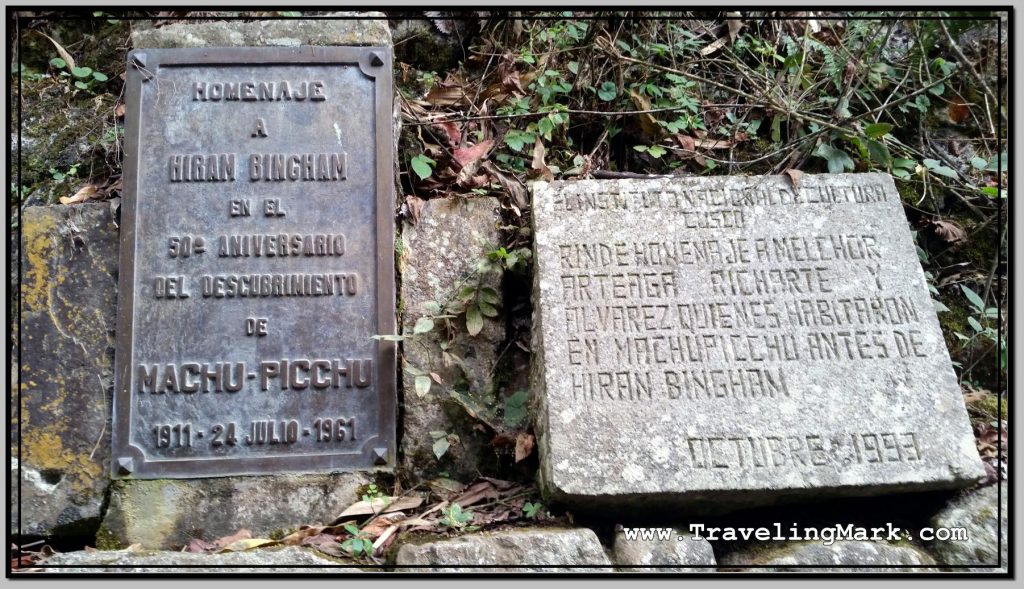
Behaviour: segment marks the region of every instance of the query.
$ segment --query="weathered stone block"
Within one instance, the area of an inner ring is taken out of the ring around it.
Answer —
[[[344,563],[330,559],[314,550],[295,547],[283,547],[217,554],[191,553],[164,551],[136,551],[132,550],[77,552],[63,553],[52,556],[40,565],[41,573],[149,573],[176,574],[247,573],[264,574],[271,573],[338,574],[354,570],[338,566]]]
[[[818,542],[794,542],[762,550],[744,550],[725,555],[718,564],[725,570],[746,570],[760,572],[800,571],[805,572],[886,572],[891,573],[936,571],[935,562],[929,555],[918,548],[908,545],[893,545],[885,542],[865,541],[837,541],[828,545]],[[759,566],[744,569],[750,565]]]
[[[328,46],[334,45],[373,46],[391,45],[391,35],[385,15],[376,12],[366,13],[338,12],[335,16],[351,17],[360,15],[366,19],[337,20],[317,19],[258,20],[249,22],[232,21],[220,21],[201,23],[175,23],[163,25],[158,28],[147,27],[144,21],[133,27],[132,38],[134,48],[239,47],[295,47],[303,45]]]
[[[113,332],[117,291],[118,231],[109,202],[66,206],[26,207],[21,214],[21,249],[20,320],[17,336],[21,353],[12,369],[20,411],[11,415],[12,466],[11,533],[25,536],[90,533],[97,526],[108,480],[110,400],[113,374]]]
[[[550,498],[584,508],[682,504],[707,510],[778,501],[798,496],[859,495],[969,486],[983,474],[959,389],[900,201],[890,177],[880,174],[804,175],[796,189],[788,177],[732,177],[539,183],[534,186],[535,261],[533,393],[539,398],[538,428],[542,486]]]
[[[332,522],[341,512],[359,499],[358,492],[373,480],[367,473],[340,473],[329,475],[289,475],[178,480],[128,480],[115,482],[110,489],[110,501],[100,533],[101,544],[124,546],[138,544],[151,549],[170,549],[183,547],[193,538],[211,541],[247,528],[255,537],[269,537],[273,534],[296,529],[302,525],[321,525]]]
[[[1008,498],[1010,494],[1007,483],[992,485],[975,491],[951,503],[932,519],[931,526],[937,533],[941,527],[949,531],[960,530],[966,531],[967,538],[935,539],[930,546],[937,559],[941,564],[959,567],[970,566],[970,569],[956,568],[957,573],[969,571],[994,573],[1006,571],[1008,566],[1009,540],[1009,513]]]
[[[515,530],[471,535],[422,544],[404,544],[398,551],[395,563],[399,570],[410,572],[541,572],[611,572],[610,562],[594,533],[588,529],[538,529],[534,530]]]
[[[711,544],[703,538],[695,538],[682,528],[673,528],[668,539],[645,539],[641,537],[627,540],[624,531],[617,532],[612,550],[612,557],[615,564],[620,570],[627,572],[692,573],[713,572],[717,564]]]
[[[454,478],[471,479],[479,474],[479,457],[487,454],[486,441],[463,409],[448,396],[447,389],[462,383],[472,397],[486,401],[494,398],[493,373],[497,362],[498,348],[505,336],[503,315],[484,319],[483,329],[476,336],[469,336],[460,317],[451,335],[439,320],[434,330],[405,341],[403,349],[403,467],[415,475],[424,477],[441,469]],[[468,286],[493,288],[500,294],[500,275],[480,270],[488,251],[496,248],[499,241],[498,200],[493,198],[430,200],[423,204],[418,224],[405,224],[401,237],[399,267],[402,278],[400,302],[402,330],[409,337],[419,317],[430,314],[430,304],[444,305],[455,298],[461,288]],[[420,396],[414,387],[415,375],[409,367],[438,374],[446,385],[433,384],[427,394]],[[459,437],[439,462],[432,452],[434,439],[429,432],[451,432]],[[462,359],[462,365],[444,362],[444,351]]]

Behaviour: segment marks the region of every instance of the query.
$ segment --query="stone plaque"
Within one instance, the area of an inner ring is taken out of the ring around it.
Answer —
[[[796,189],[787,177],[723,177],[537,184],[534,193],[536,255],[533,389],[540,399],[538,422],[542,485],[553,498],[585,507],[617,502],[689,504],[711,509],[736,504],[768,503],[790,495],[849,495],[968,486],[983,474],[959,389],[902,208],[891,178],[881,174],[805,175]]]
[[[291,48],[149,49],[133,51],[128,57],[125,187],[122,224],[112,466],[116,476],[155,478],[359,469],[393,465],[395,456],[395,346],[372,336],[394,333],[392,96],[390,47],[302,47]]]

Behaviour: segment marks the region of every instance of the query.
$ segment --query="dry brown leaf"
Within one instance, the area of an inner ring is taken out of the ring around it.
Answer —
[[[949,104],[948,109],[948,115],[951,121],[958,124],[964,121],[970,113],[970,109],[968,105],[961,101],[954,101]]]
[[[443,478],[430,479],[427,484],[433,493],[445,499],[456,496],[465,491],[466,485],[453,479]]]
[[[213,549],[219,549],[239,540],[249,539],[253,537],[251,533],[248,529],[243,528],[234,534],[217,539],[212,544]]]
[[[739,33],[744,27],[746,23],[738,18],[741,16],[739,12],[731,12],[726,14],[729,17],[733,17],[726,21],[730,38],[733,43],[738,37]]]
[[[425,202],[424,200],[412,195],[407,195],[405,201],[411,223],[414,225],[418,224],[421,216],[423,205],[424,207]]]
[[[393,535],[399,530],[399,525],[396,524],[389,527],[382,532],[374,542],[372,546],[373,554],[378,556],[382,554],[393,541],[397,537]]]
[[[307,544],[310,538],[322,535],[325,529],[325,526],[302,526],[295,532],[284,537],[281,541],[282,544],[287,545],[298,545]]]
[[[992,394],[990,391],[982,389],[983,390],[972,390],[963,394],[963,399],[966,404],[975,404],[983,401]]]
[[[35,32],[41,35],[50,41],[55,47],[59,55],[66,63],[67,69],[70,73],[76,66],[75,60],[72,57],[63,46],[51,37],[35,29]]]
[[[520,79],[519,72],[515,70],[512,70],[502,77],[502,85],[510,90],[514,90],[521,95],[526,93],[521,84]]]
[[[531,169],[537,172],[542,180],[551,181],[554,179],[553,174],[550,169],[545,163],[545,148],[539,135],[536,139],[533,154]]]
[[[434,86],[423,99],[432,106],[447,106],[457,104],[463,102],[468,102],[468,98],[462,88],[457,86],[449,87],[444,87]]]
[[[514,176],[510,177],[501,172],[491,161],[486,161],[482,164],[481,168],[497,180],[501,185],[504,191],[510,195],[512,204],[521,209],[527,208],[529,202],[528,193],[525,185]]]
[[[392,526],[405,519],[405,515],[401,513],[394,513],[390,514],[385,514],[370,520],[361,527],[360,531],[369,537],[376,538],[387,529]]]
[[[423,498],[416,496],[409,496],[407,497],[400,497],[378,498],[367,501],[359,501],[349,507],[334,519],[334,523],[364,515],[370,515],[395,512],[418,507],[423,503]]]
[[[794,190],[799,190],[799,186],[803,176],[803,172],[795,169],[789,168],[783,172],[789,177],[792,184]]]
[[[197,538],[192,538],[182,552],[199,553],[206,552],[214,550],[218,548],[215,544],[207,542]]]
[[[125,103],[120,102],[115,106],[114,113],[116,118],[122,118],[125,116],[126,108]]]
[[[734,147],[734,142],[726,139],[713,139],[696,138],[694,142],[695,148],[708,149],[728,149]]]
[[[500,495],[498,491],[492,483],[483,479],[471,485],[467,491],[452,501],[452,503],[456,503],[460,506],[464,508],[479,502],[485,499],[497,499]]]
[[[338,535],[322,533],[304,538],[300,544],[303,546],[312,546],[317,547],[329,544],[338,544]]]
[[[948,243],[957,243],[965,240],[967,236],[966,231],[954,222],[943,220],[933,220],[930,224],[935,234]]]
[[[344,549],[339,542],[333,541],[315,545],[316,550],[330,556],[337,558],[342,558],[351,557],[351,554]]]
[[[705,56],[709,55],[722,48],[728,43],[728,39],[725,36],[714,41],[703,48],[699,52],[700,56]]]
[[[500,491],[507,491],[517,486],[514,482],[494,478],[490,477],[481,477],[480,480],[486,481],[490,483],[497,489]]]
[[[517,437],[515,451],[515,462],[518,463],[525,459],[531,454],[534,447],[534,436],[524,432],[521,432]]]
[[[643,133],[654,140],[660,137],[663,132],[662,128],[651,114],[646,112],[638,113]],[[635,106],[638,111],[647,111],[651,110],[651,105],[649,100],[632,89],[630,91],[630,97]]]
[[[60,202],[65,205],[85,202],[97,196],[98,188],[96,185],[90,184],[82,187],[71,197],[60,197]]]
[[[461,143],[462,135],[460,130],[456,124],[450,121],[437,121],[432,124],[437,127],[441,128],[445,133],[448,139],[449,143],[453,148],[457,148]]]
[[[687,135],[676,135],[676,140],[680,145],[685,152],[691,152],[684,155],[690,156],[695,150],[696,146],[694,137]]]
[[[493,146],[495,141],[488,139],[470,147],[454,149],[453,154],[454,158],[460,167],[464,167],[484,157]]]
[[[241,552],[260,547],[266,546],[279,545],[279,542],[271,539],[261,538],[247,538],[237,540],[225,546],[216,552],[218,553],[233,552]]]

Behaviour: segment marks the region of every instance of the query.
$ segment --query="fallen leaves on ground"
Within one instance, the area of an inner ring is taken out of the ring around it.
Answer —
[[[999,422],[977,422],[974,427],[976,436],[977,447],[980,454],[984,457],[991,458],[996,457],[1001,454],[1005,458],[1008,447],[1006,424]]]
[[[951,244],[959,243],[966,240],[967,234],[964,229],[954,222],[940,219],[935,219],[925,222],[927,227],[938,237],[944,241]]]
[[[784,173],[789,177],[792,184],[794,190],[799,190],[799,186],[804,172],[794,169],[790,168],[785,170]]]
[[[240,552],[255,548],[280,544],[280,542],[265,538],[253,538],[251,532],[247,529],[240,529],[238,532],[218,539],[212,542],[208,542],[194,537],[188,544],[183,551],[196,553],[205,552],[221,553],[226,552]]]
[[[19,545],[13,542],[10,546],[11,553],[10,568],[14,570],[24,571],[33,567],[38,563],[57,553],[50,546],[43,543],[41,539],[40,541]],[[38,549],[32,549],[38,547]]]
[[[120,194],[123,188],[122,178],[119,176],[109,178],[106,182],[101,184],[91,183],[84,185],[71,197],[59,197],[60,204],[68,205],[81,203],[93,200],[103,200]]]
[[[423,503],[422,497],[380,497],[372,499],[359,501],[345,509],[333,522],[336,523],[359,516],[381,514],[414,509]]]

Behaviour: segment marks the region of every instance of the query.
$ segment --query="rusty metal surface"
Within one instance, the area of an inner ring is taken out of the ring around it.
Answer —
[[[116,477],[163,478],[367,469],[392,466],[395,458],[395,345],[371,336],[395,333],[393,249],[393,155],[391,50],[383,47],[299,47],[295,48],[145,49],[128,56],[125,179],[125,202],[122,208],[112,467]]]

